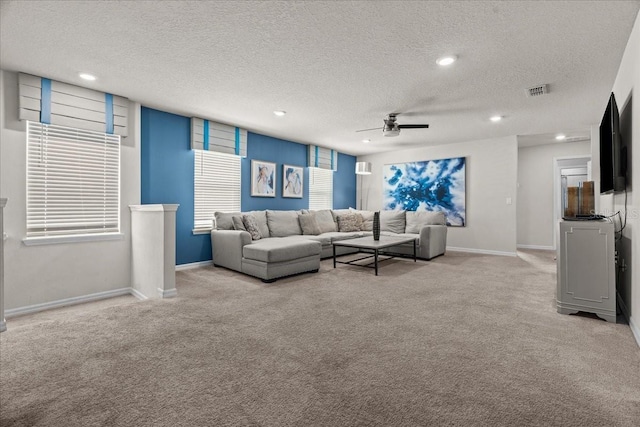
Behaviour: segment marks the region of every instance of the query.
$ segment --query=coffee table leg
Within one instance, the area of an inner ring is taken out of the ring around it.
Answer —
[[[377,277],[378,273],[378,249],[375,249],[374,257],[375,269],[375,274]]]
[[[334,244],[333,246],[333,266],[335,270],[336,267],[336,248]]]
[[[414,262],[417,262],[416,251],[416,241],[414,238],[413,243],[413,250]]]

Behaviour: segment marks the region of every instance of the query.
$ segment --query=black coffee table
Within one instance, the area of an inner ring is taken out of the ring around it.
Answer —
[[[413,242],[413,258],[415,263],[417,259],[416,254],[416,241],[418,236],[414,237],[406,237],[384,236],[380,236],[380,240],[374,240],[372,236],[336,241],[332,243],[333,247],[333,263],[335,268],[337,263],[346,264],[375,269],[375,275],[378,275],[379,250]],[[336,246],[350,247],[359,249],[364,252],[371,251],[369,255],[354,260],[346,261],[337,261],[336,256]],[[357,264],[357,262],[373,257],[374,261],[367,264]],[[393,258],[395,257],[392,255],[383,254],[388,257],[381,261]]]

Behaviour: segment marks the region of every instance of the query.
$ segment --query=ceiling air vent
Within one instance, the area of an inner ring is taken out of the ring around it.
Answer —
[[[543,84],[538,86],[529,88],[527,89],[527,93],[529,97],[533,97],[543,95],[548,93],[548,86],[547,84]]]

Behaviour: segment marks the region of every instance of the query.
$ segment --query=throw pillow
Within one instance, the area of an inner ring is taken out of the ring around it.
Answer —
[[[342,232],[350,232],[361,231],[363,222],[362,216],[359,214],[345,214],[337,216],[339,231]]]
[[[406,221],[405,220],[405,211],[380,211],[380,219],[381,231],[387,231],[400,234],[405,232]]]
[[[319,211],[314,211],[315,217],[320,229],[321,233],[333,232],[337,231],[336,224],[333,217],[331,210],[317,210]]]
[[[422,227],[426,225],[446,225],[446,220],[443,212],[425,211],[419,211],[415,212],[411,211],[406,211],[406,233],[419,233]]]
[[[372,231],[373,229],[373,221],[374,213],[373,211],[369,211],[352,209],[350,208],[351,212],[354,213],[359,214],[362,216],[363,220],[362,231]]]
[[[270,237],[285,237],[295,235],[301,235],[302,233],[298,220],[298,212],[291,210],[267,210],[266,214]]]
[[[234,228],[232,218],[234,215],[238,215],[241,213],[237,212],[233,213],[215,212],[215,228],[218,230],[233,230]]]
[[[243,220],[242,216],[238,215],[232,217],[233,225],[235,230],[247,231],[247,230],[243,222]]]
[[[298,217],[299,223],[302,230],[303,235],[317,235],[321,234],[320,228],[314,214],[299,214]]]
[[[261,240],[262,236],[256,220],[252,215],[243,215],[242,218],[245,227],[247,231],[251,234],[252,240]]]

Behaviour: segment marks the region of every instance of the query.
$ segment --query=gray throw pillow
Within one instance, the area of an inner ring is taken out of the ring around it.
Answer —
[[[356,213],[361,215],[363,219],[363,222],[362,231],[372,231],[373,229],[373,221],[374,213],[373,211],[357,210],[353,209],[351,213]]]
[[[406,233],[419,233],[421,228],[426,225],[446,225],[446,220],[443,212],[423,211],[406,211]]]
[[[266,210],[267,218],[267,222],[269,230],[269,236],[274,237],[285,237],[295,235],[303,235],[298,220],[298,212],[291,210]]]
[[[241,215],[237,215],[232,217],[232,219],[233,225],[235,230],[247,231],[245,226],[243,222],[243,219]]]
[[[317,235],[321,234],[320,229],[314,214],[302,214],[298,216],[299,223],[302,230],[302,235]]]
[[[339,231],[342,232],[350,232],[361,231],[363,224],[362,216],[359,214],[345,214],[337,216]]]
[[[234,230],[232,218],[234,216],[240,215],[239,212],[232,213],[220,212],[214,212],[216,223],[215,229],[220,230]]]
[[[380,211],[380,226],[381,231],[387,231],[400,234],[405,232],[405,211]]]
[[[256,220],[254,216],[250,215],[243,215],[242,218],[245,227],[247,231],[251,234],[252,240],[260,240],[262,237]]]
[[[333,232],[337,231],[336,223],[333,216],[331,210],[322,210],[314,211],[315,217],[319,227],[321,233]]]
[[[249,214],[253,216],[256,220],[261,236],[265,238],[270,236],[270,234],[267,222],[266,210],[256,210],[258,211],[243,212],[242,215]]]

